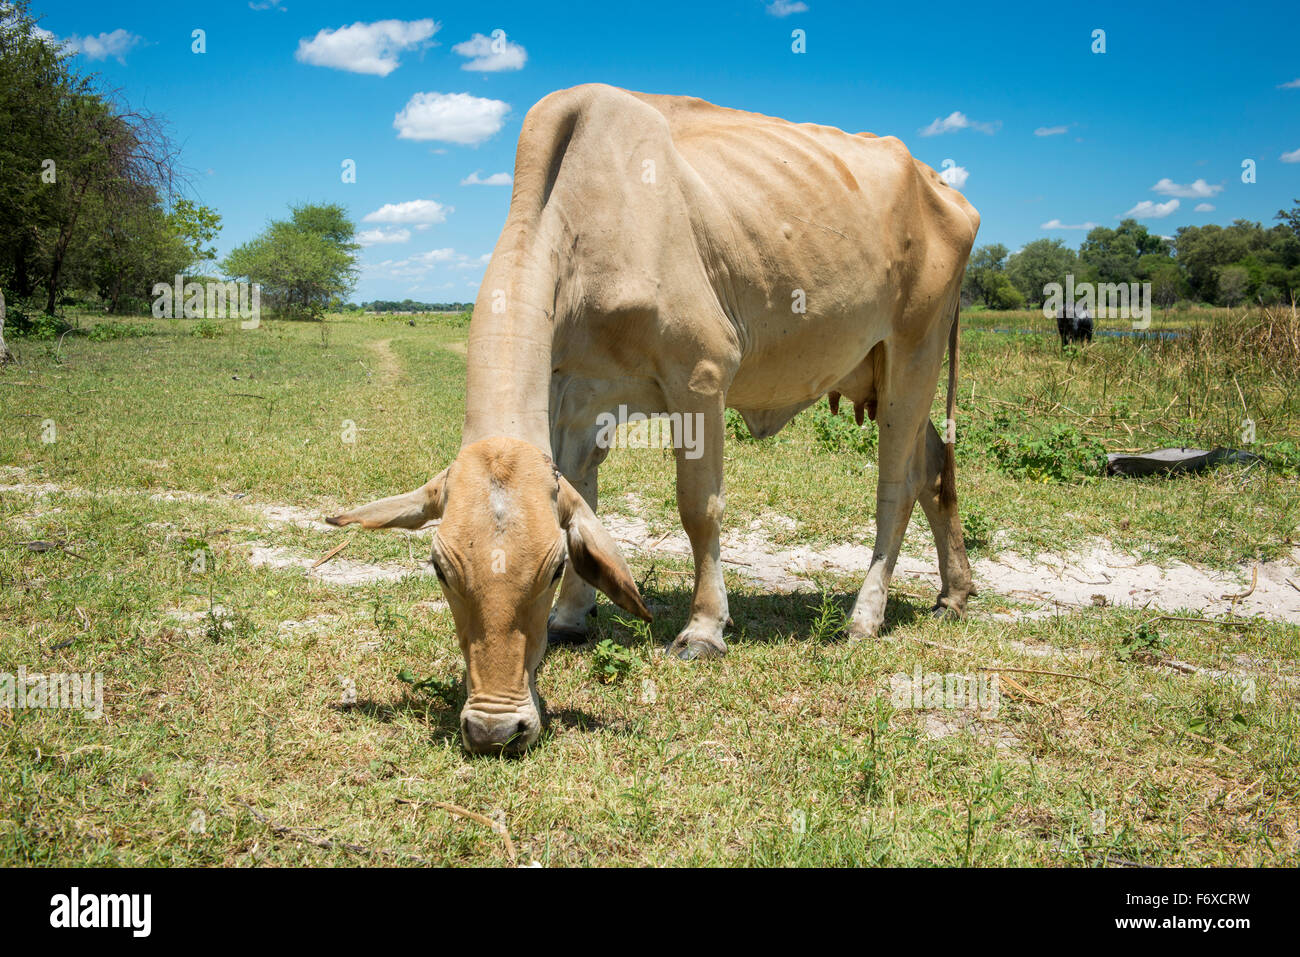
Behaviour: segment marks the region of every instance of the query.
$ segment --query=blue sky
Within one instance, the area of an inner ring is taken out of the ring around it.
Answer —
[[[807,0],[624,3],[366,3],[236,0],[202,6],[33,1],[44,28],[78,49],[79,68],[97,73],[132,105],[166,115],[192,175],[192,194],[225,217],[217,248],[223,255],[299,202],[340,202],[349,209],[367,241],[355,299],[471,300],[508,209],[510,187],[464,182],[513,172],[513,152],[523,116],[534,102],[555,89],[596,81],[649,92],[691,94],[725,106],[901,137],[917,157],[939,169],[950,159],[954,181],[982,213],[980,244],[1000,242],[1013,249],[1044,235],[1079,244],[1086,224],[1112,225],[1133,209],[1151,230],[1170,236],[1180,225],[1248,219],[1266,222],[1300,195],[1300,4],[1003,4],[992,10],[965,4],[857,4]],[[1256,161],[1256,183],[1241,182],[1245,159]],[[805,31],[806,53],[793,53],[791,33]],[[356,183],[342,182],[342,162],[356,163]],[[1092,53],[1094,30],[1105,30],[1105,53]],[[206,53],[193,53],[195,29],[205,30]]]

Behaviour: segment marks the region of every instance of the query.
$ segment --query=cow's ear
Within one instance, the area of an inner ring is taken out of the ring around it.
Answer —
[[[622,608],[647,622],[653,619],[645,604],[634,581],[630,570],[613,539],[605,530],[582,496],[560,475],[557,508],[566,537],[569,560],[573,569],[581,578],[601,591]]]
[[[446,469],[424,485],[410,493],[384,498],[339,515],[325,518],[326,523],[342,526],[356,523],[367,529],[395,527],[417,529],[432,521],[441,518],[445,503]]]

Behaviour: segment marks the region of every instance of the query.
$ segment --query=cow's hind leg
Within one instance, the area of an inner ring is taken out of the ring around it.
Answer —
[[[723,457],[724,423],[722,394],[698,397],[693,409],[682,412],[682,423],[674,443],[677,469],[677,498],[680,517],[692,547],[695,569],[695,585],[689,622],[667,649],[669,654],[685,659],[721,656],[728,650],[722,633],[728,621],[728,601],[720,563],[720,531],[725,502],[723,484]]]
[[[879,401],[879,470],[877,493],[877,532],[870,565],[851,616],[849,634],[855,637],[875,636],[883,623],[889,584],[906,528],[928,469],[924,428],[928,426],[929,406],[936,387],[939,360],[931,355],[917,356],[902,369],[895,364],[895,354],[886,351],[886,378]]]
[[[934,610],[938,614],[964,615],[967,598],[973,593],[971,572],[965,548],[963,532],[958,512],[955,488],[945,490],[944,483],[954,481],[952,472],[945,474],[944,466],[948,450],[932,423],[927,423],[923,437],[924,447],[925,473],[918,497],[933,533],[938,554],[941,588]]]

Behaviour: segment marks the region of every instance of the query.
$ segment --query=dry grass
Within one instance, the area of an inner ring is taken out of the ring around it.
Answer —
[[[0,376],[0,398],[20,428],[0,438],[0,482],[26,486],[0,495],[0,671],[102,671],[107,712],[100,722],[69,711],[0,709],[0,863],[142,865],[512,864],[601,864],[1295,865],[1300,862],[1300,729],[1297,718],[1300,629],[1264,621],[1158,622],[1151,642],[1134,642],[1155,609],[1078,608],[1040,619],[996,594],[978,599],[964,624],[930,620],[931,583],[898,580],[882,641],[846,643],[840,625],[860,581],[827,577],[823,593],[769,594],[732,575],[732,654],[719,662],[682,664],[655,652],[686,620],[685,563],[635,554],[631,565],[659,613],[648,637],[602,604],[597,633],[627,646],[636,663],[622,682],[593,679],[590,648],[553,651],[538,678],[551,720],[538,747],[521,761],[467,759],[456,736],[459,654],[436,580],[427,575],[346,587],[247,560],[260,542],[315,559],[339,544],[338,533],[270,518],[261,505],[276,503],[313,513],[414,486],[450,459],[459,439],[464,331],[435,325],[337,322],[323,343],[316,328],[282,326],[200,340],[167,323],[145,340],[66,341],[58,361],[31,344],[15,343],[25,364]],[[1013,402],[1030,430],[1064,417],[1108,441],[1158,445],[1184,416],[1210,439],[1237,426],[1242,391],[1266,445],[1300,437],[1293,380],[1244,365],[1235,384],[1203,376],[1194,349],[1118,340],[1065,356],[1055,341],[972,330],[964,339],[963,428]],[[1178,481],[1031,483],[969,456],[960,467],[964,509],[982,509],[1000,534],[996,548],[1058,547],[1099,535],[1130,552],[1231,563],[1287,554],[1300,514],[1297,480],[1269,469],[1231,469]],[[805,415],[773,442],[728,445],[729,528],[788,515],[776,533],[784,543],[843,541],[872,527],[871,460],[823,447]],[[901,707],[890,698],[893,674],[1006,672],[997,717],[957,709]],[[602,473],[604,510],[629,508],[629,492],[662,528],[674,524],[671,475],[660,452],[617,452]],[[428,544],[397,534],[358,536],[335,561],[416,567]],[[401,670],[443,680],[446,697],[413,691]],[[339,441],[343,419],[360,427],[355,447]],[[44,419],[57,421],[58,442],[39,441]],[[193,571],[194,548],[207,548],[206,570]],[[67,546],[33,552],[37,539]]]

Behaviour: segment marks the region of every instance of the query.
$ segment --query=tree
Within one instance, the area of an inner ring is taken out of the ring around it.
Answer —
[[[1154,254],[1168,255],[1170,242],[1152,233],[1134,219],[1124,219],[1117,228],[1097,227],[1089,232],[1079,250],[1079,260],[1096,272],[1097,281],[1108,283],[1130,283],[1139,280],[1139,261],[1144,256]]]
[[[1006,298],[1010,284],[1005,275],[1005,262],[1008,252],[1003,244],[990,244],[975,249],[969,259],[963,282],[963,296],[971,301],[981,301],[987,308],[1010,308],[999,304]]]
[[[1300,199],[1296,199],[1292,201],[1296,204],[1291,210],[1279,210],[1275,218],[1283,222],[1286,227],[1298,238],[1300,238]]]
[[[320,319],[331,302],[352,289],[357,273],[355,252],[360,246],[352,241],[355,228],[342,207],[330,204],[293,206],[289,221],[273,221],[262,234],[234,250],[221,265],[227,275],[260,284],[269,304],[287,316]]]
[[[47,132],[53,126],[60,101],[80,89],[66,65],[67,53],[42,38],[37,20],[29,12],[26,0],[0,8],[0,283],[6,284],[20,300],[32,294],[40,280],[36,246],[41,231],[53,220],[49,194],[41,175],[45,170],[44,161],[51,158]]]
[[[2,291],[0,291],[0,367],[9,362],[14,361],[13,355],[6,345],[3,335],[4,329],[6,309],[4,297]]]
[[[90,252],[89,279],[107,302],[109,312],[117,313],[146,301],[146,295],[157,281],[172,283],[174,275],[183,273],[193,262],[193,246],[177,229],[170,216],[155,202],[141,202],[99,214],[95,240]]]
[[[1172,259],[1151,267],[1147,279],[1152,283],[1152,300],[1166,312],[1185,294],[1186,286],[1181,270]]]
[[[1009,258],[1006,270],[1007,276],[1026,301],[1036,304],[1042,303],[1046,295],[1043,288],[1050,283],[1065,284],[1067,274],[1075,273],[1078,265],[1078,255],[1059,239],[1039,239],[1029,243]]]
[[[215,210],[183,198],[178,198],[173,203],[168,219],[173,229],[185,244],[189,257],[187,267],[191,268],[203,262],[216,260],[216,248],[204,245],[213,242],[220,231],[221,217]]]
[[[99,225],[109,216],[158,205],[160,193],[170,193],[176,177],[176,151],[157,116],[132,111],[115,98],[96,92],[90,79],[73,73],[66,54],[29,12],[26,0],[16,3],[0,3],[0,280],[6,280],[21,299],[45,286],[45,311],[53,314],[62,291],[74,274],[77,282],[89,282],[96,271],[92,253],[100,238]]]
[[[1245,297],[1250,283],[1249,271],[1245,267],[1238,265],[1230,265],[1219,268],[1217,272],[1217,281],[1220,299],[1223,304],[1230,306],[1235,305]]]

